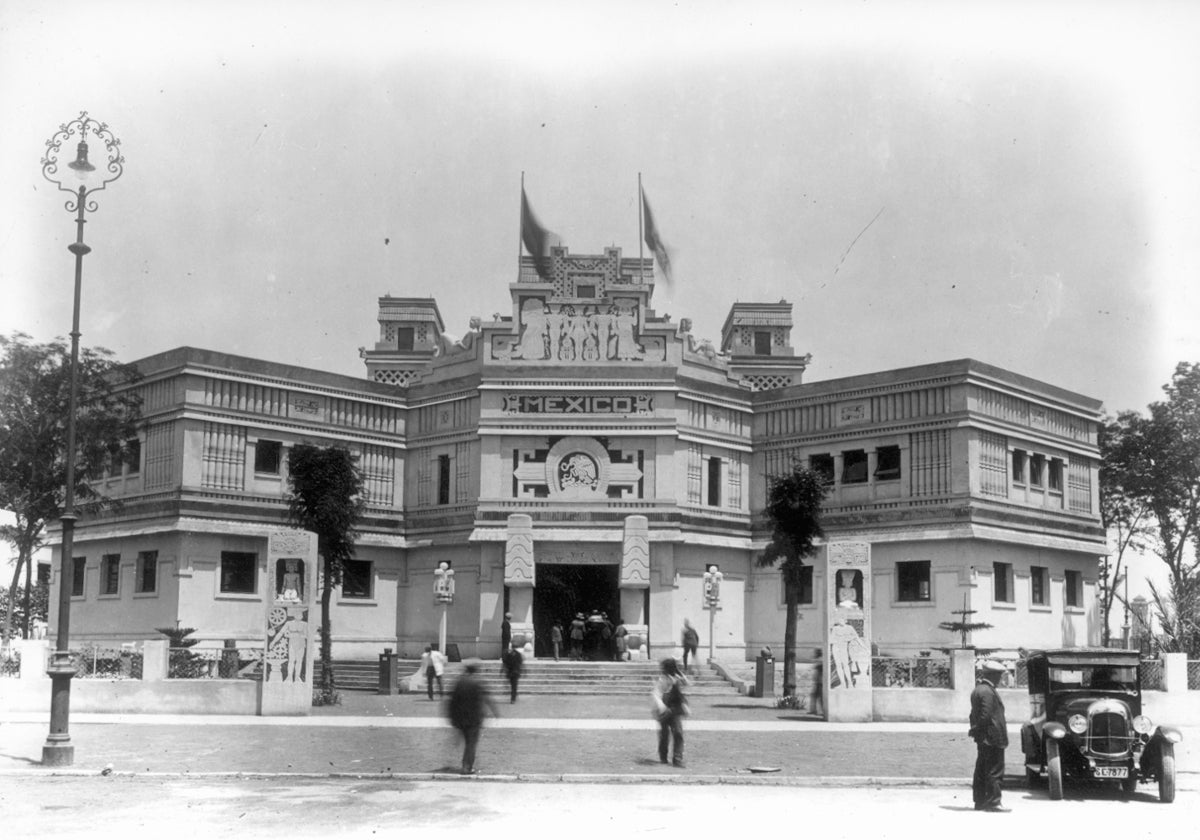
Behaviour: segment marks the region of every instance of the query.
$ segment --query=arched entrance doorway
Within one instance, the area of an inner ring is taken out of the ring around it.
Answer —
[[[563,656],[570,650],[570,623],[577,613],[589,614],[593,611],[605,612],[614,627],[619,620],[620,602],[618,584],[619,569],[618,565],[548,564],[538,563],[533,602],[533,618],[535,629],[535,657],[552,657],[551,628],[557,621],[562,628],[564,637]],[[589,658],[608,659],[602,639],[590,637],[585,641],[585,655]]]

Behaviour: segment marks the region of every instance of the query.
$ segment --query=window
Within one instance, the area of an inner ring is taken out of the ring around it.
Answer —
[[[449,455],[440,455],[437,457],[438,469],[438,488],[437,503],[445,505],[450,503],[450,460]]]
[[[1045,461],[1044,456],[1036,454],[1029,457],[1029,482],[1031,486],[1042,486],[1044,481],[1044,473]]]
[[[897,593],[897,601],[931,601],[930,572],[930,561],[910,561],[896,563],[898,588]]]
[[[1065,595],[1064,599],[1066,607],[1080,607],[1082,603],[1082,582],[1080,572],[1069,570],[1065,572]]]
[[[1026,459],[1026,453],[1022,450],[1014,450],[1012,454],[1012,479],[1014,483],[1025,483],[1026,479],[1025,475]]]
[[[799,568],[798,597],[797,604],[802,605],[812,605],[814,601],[813,576],[813,567],[809,565],[804,565]],[[781,575],[780,600],[780,605],[786,605],[786,588]]]
[[[594,284],[580,284],[576,286],[576,298],[596,298],[596,288]]]
[[[415,328],[411,327],[400,327],[396,328],[397,350],[408,351],[414,350],[415,345]]]
[[[716,507],[721,505],[721,458],[717,457],[712,457],[708,459],[708,476],[707,505]]]
[[[842,484],[865,483],[868,479],[868,458],[865,450],[843,451],[843,469]]]
[[[135,592],[140,593],[155,593],[157,588],[157,551],[144,551],[139,553],[137,558]]]
[[[993,565],[994,587],[993,597],[995,602],[1013,603],[1013,567],[1011,563],[995,562]]]
[[[824,485],[834,484],[835,475],[834,460],[832,456],[827,454],[813,455],[809,457],[809,469],[818,475]]]
[[[373,565],[371,561],[353,560],[344,561],[342,580],[342,597],[347,598],[359,598],[368,599],[372,597]]]
[[[85,575],[86,561],[86,557],[73,557],[72,564],[71,595],[74,597],[80,597],[84,596]]]
[[[102,556],[101,563],[101,572],[100,595],[115,595],[119,593],[120,554],[107,554]]]
[[[1031,604],[1044,606],[1049,604],[1048,595],[1048,571],[1047,567],[1031,566]]]
[[[256,592],[257,570],[257,555],[249,552],[221,552],[220,593],[252,594]]]
[[[896,480],[901,477],[900,460],[900,446],[885,446],[877,449],[877,466],[875,472],[876,480]]]
[[[141,449],[140,439],[134,438],[127,442],[126,464],[128,473],[132,475],[140,473]]]
[[[1048,472],[1047,476],[1048,488],[1052,491],[1061,493],[1063,488],[1062,484],[1063,466],[1063,462],[1059,459],[1050,459],[1048,466]]]
[[[279,474],[281,465],[282,443],[278,441],[258,440],[256,447],[254,468],[256,473]]]
[[[772,337],[770,331],[754,331],[754,353],[757,355],[771,355]]]

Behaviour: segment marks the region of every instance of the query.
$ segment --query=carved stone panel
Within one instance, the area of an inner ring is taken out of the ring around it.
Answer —
[[[620,588],[648,588],[650,584],[650,561],[648,520],[645,516],[635,515],[626,518],[624,532],[619,584]]]
[[[505,559],[505,585],[512,587],[531,587],[535,585],[534,543],[533,537],[532,516],[521,514],[513,514],[508,517]]]

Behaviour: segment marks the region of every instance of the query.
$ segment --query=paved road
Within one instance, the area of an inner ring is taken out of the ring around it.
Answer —
[[[776,836],[816,836],[824,840],[866,837],[968,837],[979,840],[1069,836],[1159,838],[1185,838],[1193,829],[1200,793],[1184,791],[1174,805],[1160,805],[1152,796],[1140,794],[1127,803],[1114,793],[1099,792],[1050,803],[1043,791],[1011,791],[1005,796],[1010,814],[985,814],[972,811],[969,790],[958,787],[877,788],[592,784],[516,784],[475,779],[422,782],[389,779],[199,778],[138,776],[55,776],[27,774],[4,777],[0,792],[5,837],[107,838],[169,837],[173,840],[220,837],[309,839],[397,836],[416,838],[664,837],[726,838]]]

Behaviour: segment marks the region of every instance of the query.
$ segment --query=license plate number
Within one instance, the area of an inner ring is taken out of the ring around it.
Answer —
[[[1102,766],[1095,769],[1095,776],[1098,778],[1126,778],[1128,775],[1128,768],[1122,767],[1106,767]]]

